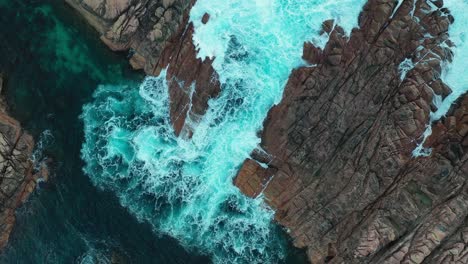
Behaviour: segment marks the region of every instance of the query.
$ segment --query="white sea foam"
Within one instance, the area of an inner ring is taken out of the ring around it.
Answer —
[[[413,69],[415,65],[414,64],[410,58],[407,58],[401,62],[399,66],[400,78],[401,82],[402,81],[405,79],[408,72]]]
[[[51,144],[53,143],[54,139],[54,137],[51,131],[47,129],[43,131],[40,135],[33,152],[31,156],[31,160],[35,166],[35,170],[39,170],[44,164],[44,162],[47,158],[44,154],[44,150]]]

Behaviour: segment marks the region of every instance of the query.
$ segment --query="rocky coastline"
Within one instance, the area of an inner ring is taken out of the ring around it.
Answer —
[[[262,189],[268,203],[277,209],[276,220],[288,228],[296,246],[307,249],[311,263],[463,263],[468,261],[465,250],[468,241],[466,236],[468,205],[466,183],[468,172],[468,129],[467,95],[460,99],[447,117],[433,125],[433,133],[424,146],[432,148],[430,157],[413,157],[412,152],[429,122],[429,113],[434,108],[432,91],[443,98],[451,91],[439,77],[443,62],[451,60],[451,52],[440,45],[448,39],[448,27],[453,19],[448,10],[428,11],[432,8],[420,0],[414,10],[411,1],[404,1],[397,11],[394,1],[368,1],[360,17],[360,29],[355,29],[348,40],[338,25],[332,29],[333,21],[325,21],[322,29],[330,34],[330,39],[324,50],[318,50],[308,43],[304,44],[304,58],[318,66],[311,68],[300,68],[293,72],[286,87],[282,102],[270,110],[262,135],[262,147],[270,156],[251,155],[257,160],[269,164],[265,170],[254,160],[247,160],[239,172],[235,183],[248,195],[256,197]],[[399,64],[407,58],[419,59],[416,50],[422,50],[421,54],[432,54],[422,60],[402,79]],[[437,37],[427,39],[427,33]]]
[[[34,146],[34,139],[21,126],[19,122],[10,116],[7,111],[8,107],[5,99],[1,95],[0,100],[0,168],[1,172],[0,177],[0,250],[2,250],[7,244],[15,223],[15,210],[23,204],[35,189],[39,178],[46,180],[48,173],[46,167],[43,167],[37,171],[34,169],[35,164],[31,161],[31,157]],[[4,88],[5,77],[0,73],[0,94]]]
[[[167,66],[167,78],[170,87],[171,111],[171,119],[177,134],[184,130],[184,135],[190,136],[190,128],[184,124],[188,116],[193,119],[203,115],[206,109],[209,98],[216,96],[220,89],[215,72],[211,65],[212,61],[208,59],[202,60],[198,58],[192,39],[193,27],[188,21],[190,8],[195,2],[190,0],[176,1],[172,0],[158,1],[141,1],[119,0],[95,1],[65,0],[75,9],[101,34],[101,40],[111,49],[115,51],[129,51],[130,65],[137,70],[144,70],[147,75],[157,75]],[[187,106],[190,100],[190,91],[192,83],[195,83],[195,91],[190,112]]]
[[[420,140],[434,108],[433,95],[446,97],[451,91],[440,78],[443,64],[452,61],[448,31],[453,18],[440,0],[430,2],[436,10],[425,1],[403,1],[401,5],[392,0],[368,0],[359,18],[359,29],[354,29],[349,38],[335,21],[323,21],[323,34],[329,35],[329,40],[323,50],[305,42],[303,58],[317,67],[300,67],[291,73],[281,102],[270,110],[261,135],[261,146],[268,155],[256,152],[242,165],[234,182],[246,196],[257,197],[262,191],[266,201],[276,210],[276,221],[288,229],[295,246],[306,249],[311,263],[468,263],[468,190],[466,186],[468,171],[468,95],[463,96],[452,108],[447,116],[433,125],[433,133],[424,145],[433,149],[429,157],[413,157],[412,152]],[[158,75],[166,66],[171,105],[171,119],[177,135],[190,137],[190,126],[186,119],[194,120],[205,113],[208,100],[218,94],[221,88],[210,60],[199,60],[192,42],[193,26],[189,24],[188,15],[194,1],[154,0],[65,0],[73,7],[101,34],[101,40],[114,51],[129,50],[131,67],[144,70],[148,75]],[[402,75],[401,63],[409,57],[420,62]],[[189,88],[195,82],[194,98],[189,98]],[[204,23],[210,23],[208,13],[204,18]],[[258,163],[268,164],[266,169]]]

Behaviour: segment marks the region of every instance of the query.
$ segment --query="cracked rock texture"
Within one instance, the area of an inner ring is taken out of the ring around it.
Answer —
[[[242,165],[234,182],[247,196],[256,197],[263,191],[265,199],[276,211],[276,221],[287,228],[295,246],[306,249],[311,263],[468,263],[468,192],[466,182],[468,175],[468,96],[464,96],[452,108],[447,117],[433,125],[433,133],[425,145],[433,150],[429,157],[412,158],[412,152],[429,122],[429,112],[435,110],[432,100],[434,93],[445,98],[451,91],[440,78],[443,63],[451,62],[452,56],[448,30],[453,18],[440,0],[404,0],[400,6],[396,0],[368,0],[359,18],[359,29],[354,29],[349,37],[332,21],[324,21],[322,33],[329,35],[329,41],[323,50],[305,42],[303,58],[316,66],[296,69],[291,74],[281,103],[271,109],[264,123],[261,146],[268,155],[258,150]],[[113,50],[130,50],[130,64],[137,69],[144,69],[147,74],[158,75],[166,66],[171,100],[171,117],[176,133],[190,138],[191,127],[206,110],[208,99],[219,94],[220,86],[210,60],[196,59],[196,50],[192,42],[193,27],[188,22],[188,14],[194,0],[65,0],[76,9],[100,32],[102,40]],[[400,72],[400,64],[408,58],[417,64],[407,72]],[[205,14],[202,22],[209,23],[209,14]],[[269,164],[264,169],[258,162]]]
[[[15,222],[15,211],[29,196],[35,188],[37,178],[41,176],[41,172],[34,174],[34,169],[33,164],[30,159],[34,144],[32,137],[22,129],[18,121],[9,116],[6,110],[7,107],[3,97],[0,100],[0,250],[4,248],[7,243]],[[0,73],[0,92],[3,86],[3,78]]]
[[[330,39],[323,51],[308,43],[304,44],[304,58],[318,66],[299,68],[291,74],[281,103],[271,109],[264,123],[261,146],[269,155],[252,154],[252,158],[244,163],[234,182],[246,195],[256,197],[269,181],[263,193],[267,202],[277,211],[276,220],[287,228],[296,246],[307,250],[311,263],[468,263],[468,194],[467,190],[468,166],[468,95],[459,100],[447,117],[433,125],[433,134],[425,144],[433,150],[429,157],[412,158],[412,152],[428,123],[430,111],[435,109],[432,103],[433,93],[446,97],[450,90],[439,77],[442,63],[451,61],[451,44],[447,31],[453,19],[449,10],[442,8],[434,10],[424,1],[404,1],[392,17],[398,1],[384,0],[369,0],[359,18],[359,29],[354,29],[349,39],[343,34],[343,30],[332,21],[323,22],[323,32],[330,35]],[[399,66],[407,57],[418,62],[405,76],[400,73]],[[263,169],[256,161],[266,162],[269,168]],[[441,8],[443,1],[432,1]]]

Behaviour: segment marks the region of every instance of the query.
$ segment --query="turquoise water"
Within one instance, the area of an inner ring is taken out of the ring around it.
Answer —
[[[449,9],[451,14],[454,18],[454,22],[449,28],[449,33],[450,39],[455,46],[451,48],[453,52],[453,58],[451,62],[445,62],[441,76],[442,81],[449,86],[452,91],[448,96],[443,99],[438,95],[434,95],[434,104],[437,108],[436,112],[431,112],[430,116],[430,120],[424,133],[422,142],[418,146],[413,152],[413,156],[427,156],[431,154],[431,150],[423,148],[423,145],[426,140],[432,133],[431,125],[445,116],[457,99],[468,91],[468,75],[466,72],[466,61],[468,57],[468,38],[467,33],[468,23],[468,19],[466,19],[466,10],[468,10],[468,0],[446,0],[443,7]],[[442,43],[442,45],[447,46],[447,43]],[[437,7],[433,6],[433,10],[437,9]]]
[[[156,232],[169,235],[175,238],[184,246],[210,256],[215,263],[276,263],[285,258],[286,248],[277,226],[272,221],[274,213],[263,201],[262,197],[255,199],[247,198],[232,184],[232,180],[241,164],[260,143],[258,132],[269,109],[280,101],[285,84],[292,69],[305,64],[301,59],[303,42],[309,40],[322,47],[328,37],[318,35],[322,21],[333,17],[349,32],[356,25],[364,0],[333,1],[329,0],[313,1],[289,0],[263,1],[259,0],[225,1],[212,1],[198,0],[191,12],[190,17],[195,27],[194,41],[199,51],[198,56],[215,58],[213,65],[219,75],[222,91],[219,97],[210,100],[206,114],[197,121],[188,119],[186,127],[193,130],[193,137],[176,137],[170,124],[168,108],[169,102],[165,72],[157,77],[147,77],[139,87],[128,85],[101,85],[94,94],[94,101],[84,106],[82,117],[85,125],[85,141],[81,154],[86,163],[85,171],[95,185],[104,190],[114,191],[122,204],[141,220],[150,223]],[[210,13],[210,21],[204,26],[200,21],[205,12]]]

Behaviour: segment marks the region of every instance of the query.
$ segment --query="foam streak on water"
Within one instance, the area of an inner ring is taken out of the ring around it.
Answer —
[[[246,197],[232,184],[232,180],[241,164],[260,143],[257,133],[262,127],[262,123],[271,106],[280,101],[285,84],[292,69],[305,64],[301,59],[303,42],[308,39],[323,46],[323,37],[318,34],[322,21],[333,18],[349,32],[357,23],[358,15],[365,0],[232,0],[198,0],[191,12],[191,19],[195,27],[194,41],[201,57],[215,57],[213,66],[219,75],[223,90],[218,98],[210,100],[207,112],[198,123],[190,124],[194,130],[193,137],[189,139],[176,137],[170,124],[168,90],[164,72],[158,77],[147,77],[138,90],[121,86],[101,86],[94,95],[95,101],[85,106],[83,114],[86,139],[81,153],[86,163],[85,171],[97,186],[115,191],[123,204],[142,220],[150,222],[157,231],[173,236],[188,248],[193,248],[210,255],[216,263],[276,263],[284,254],[283,246],[272,223],[273,212],[263,202],[261,198],[251,199]],[[200,21],[205,12],[210,14],[210,21],[204,26]]]
[[[466,10],[468,10],[468,0],[444,0],[444,8],[448,8],[454,18],[454,22],[449,28],[449,32],[450,40],[456,45],[451,49],[454,53],[453,61],[449,64],[445,64],[441,78],[444,83],[450,87],[452,91],[444,100],[440,100],[440,96],[435,95],[434,104],[437,108],[436,112],[431,112],[430,117],[430,121],[423,135],[423,139],[422,141],[413,152],[413,156],[425,156],[430,155],[431,151],[423,147],[425,140],[431,135],[432,131],[431,126],[434,122],[439,120],[446,115],[452,105],[457,99],[468,91],[468,75],[466,72],[466,61],[468,57],[468,41],[467,37],[468,19],[466,19]]]

